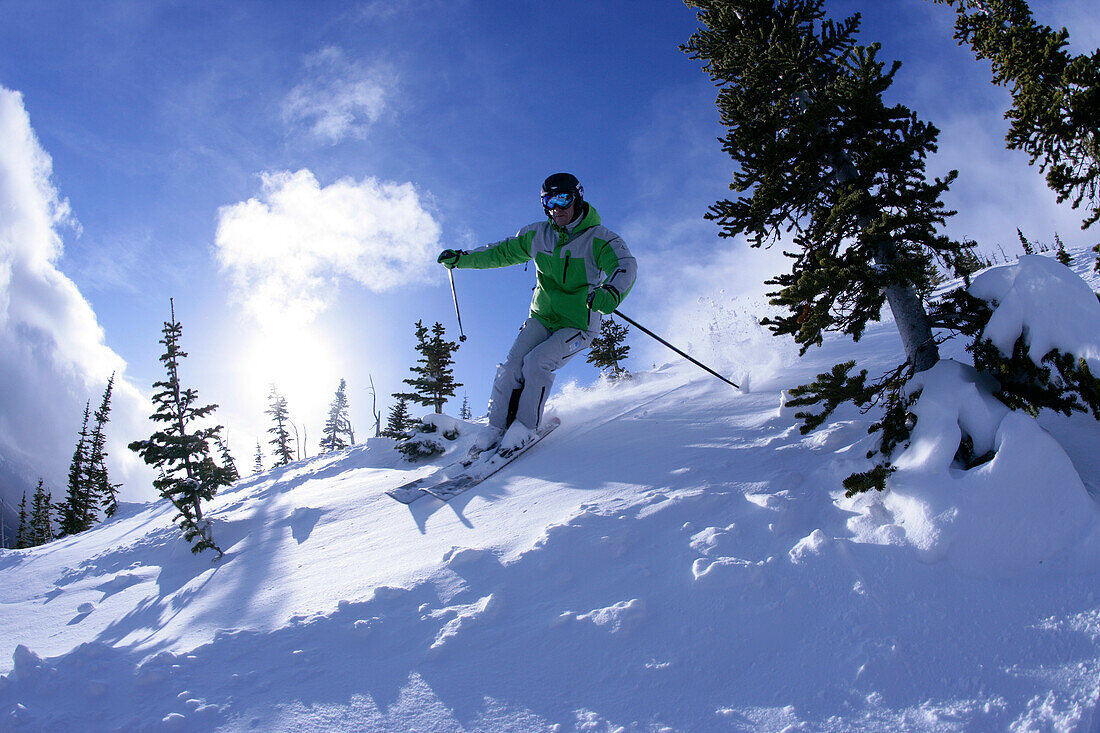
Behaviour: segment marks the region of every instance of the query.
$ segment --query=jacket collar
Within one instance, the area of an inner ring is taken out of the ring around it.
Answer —
[[[601,223],[601,217],[593,206],[585,201],[586,210],[585,214],[564,227],[559,227],[550,219],[552,227],[557,230],[569,232],[571,234],[576,234],[598,225]]]

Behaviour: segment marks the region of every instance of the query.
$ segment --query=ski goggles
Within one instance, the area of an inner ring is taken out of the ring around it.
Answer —
[[[567,208],[573,204],[575,199],[575,194],[568,192],[562,193],[555,193],[542,196],[542,204],[547,209],[563,209]]]

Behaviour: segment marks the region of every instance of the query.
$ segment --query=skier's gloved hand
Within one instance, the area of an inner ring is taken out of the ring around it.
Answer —
[[[617,289],[610,285],[604,284],[593,290],[589,295],[587,300],[589,309],[594,310],[606,315],[611,314],[617,306],[620,300],[620,295]]]
[[[446,249],[440,253],[436,261],[450,269],[456,268],[458,261],[465,252],[461,250]]]

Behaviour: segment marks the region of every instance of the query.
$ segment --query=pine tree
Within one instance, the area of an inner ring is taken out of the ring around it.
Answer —
[[[91,415],[90,402],[86,402],[82,427],[69,469],[66,499],[58,507],[59,531],[61,535],[71,535],[87,530],[91,526],[87,519],[92,512],[94,497],[89,490],[87,475],[89,433],[88,426]]]
[[[463,420],[472,420],[472,411],[469,402],[468,394],[464,393],[463,401],[459,417]]]
[[[1017,228],[1016,231],[1023,250],[1026,255],[1031,255],[1036,253],[1034,244],[1025,236],[1020,228]]]
[[[287,465],[295,459],[295,453],[290,444],[291,440],[287,427],[290,423],[287,401],[272,384],[269,396],[269,407],[265,414],[270,415],[275,424],[266,431],[274,436],[269,442],[274,449],[275,462],[272,467]]]
[[[1088,212],[1081,228],[1087,228],[1100,220],[1100,80],[1100,50],[1088,56],[1071,54],[1068,50],[1069,32],[1036,23],[1026,0],[933,0],[939,4],[946,4],[956,9],[955,39],[961,44],[969,45],[976,58],[991,61],[992,83],[1009,88],[1013,103],[1005,116],[1011,122],[1006,140],[1007,148],[1025,151],[1045,175],[1048,186],[1057,193],[1059,202],[1069,199],[1075,209],[1084,204]]]
[[[968,287],[969,285],[971,276],[993,264],[989,258],[984,257],[977,252],[977,243],[971,240],[964,240],[962,244],[962,248],[960,256],[956,262],[956,270],[964,279]]]
[[[413,422],[410,417],[408,407],[408,401],[402,395],[393,395],[398,401],[392,406],[387,419],[387,425],[385,430],[381,434],[382,437],[389,437],[397,440],[401,440],[407,438],[409,428]]]
[[[264,470],[263,461],[263,455],[261,445],[258,440],[256,446],[255,460],[253,468],[253,475],[260,473]]]
[[[19,523],[16,536],[15,549],[24,549],[31,546],[30,541],[31,530],[28,521],[28,517],[26,507],[26,493],[24,490],[19,510]]]
[[[747,234],[753,247],[771,245],[787,232],[793,232],[792,269],[771,279],[773,304],[784,307],[787,314],[763,320],[776,336],[792,335],[803,353],[812,345],[821,345],[825,332],[842,332],[857,340],[888,303],[900,334],[907,361],[887,378],[874,383],[874,400],[886,400],[886,416],[873,429],[901,430],[901,435],[884,434],[883,446],[901,439],[907,429],[902,388],[909,376],[932,367],[940,357],[922,297],[932,291],[933,258],[958,272],[963,246],[935,232],[951,214],[940,200],[958,172],[928,182],[924,161],[936,149],[938,130],[900,104],[888,108],[882,100],[901,64],[895,61],[889,69],[877,57],[879,45],[857,46],[858,15],[838,22],[826,18],[823,0],[690,0],[703,26],[682,49],[700,61],[719,87],[717,106],[727,131],[722,147],[739,164],[730,189],[746,195],[714,203],[706,217],[717,222],[724,237]],[[844,395],[865,395],[860,375],[822,375],[802,396],[803,404],[822,404],[826,416]]]
[[[323,452],[328,452],[342,449],[354,444],[354,435],[348,413],[349,409],[348,399],[346,393],[346,381],[341,379],[333,399],[324,428],[320,446]]]
[[[600,334],[593,339],[586,361],[595,365],[613,381],[629,378],[631,374],[621,366],[621,362],[627,358],[630,348],[624,341],[628,332],[627,327],[616,322],[610,317],[602,320]]]
[[[994,311],[990,304],[972,295],[963,288],[944,295],[936,310],[949,313],[959,321],[955,324],[957,332],[973,339],[966,348],[972,355],[975,369],[993,377],[997,386],[994,395],[1009,407],[1036,416],[1045,408],[1069,415],[1073,412],[1087,412],[1100,420],[1100,379],[1092,373],[1087,361],[1079,356],[1053,349],[1043,356],[1038,364],[1032,361],[1027,333],[1022,333],[1013,345],[1010,353],[1004,353],[983,333]]]
[[[416,348],[422,355],[417,361],[420,366],[410,367],[411,372],[419,376],[402,381],[415,389],[410,393],[401,393],[393,395],[426,406],[432,406],[437,414],[442,413],[442,408],[448,398],[454,396],[456,388],[464,385],[454,381],[452,366],[453,362],[452,355],[459,347],[458,343],[446,341],[444,337],[445,329],[441,323],[436,322],[430,331],[420,320],[415,325],[415,332],[418,342]]]
[[[51,517],[53,510],[50,492],[45,489],[44,482],[40,479],[33,497],[30,521],[29,546],[39,546],[52,541],[55,537],[53,530]]]
[[[231,484],[236,482],[241,478],[235,462],[228,445],[228,441],[220,436],[215,436],[214,440],[221,460],[221,466],[225,473],[226,481]]]
[[[155,382],[153,400],[156,410],[150,420],[164,425],[164,429],[154,432],[149,439],[130,443],[128,447],[139,454],[146,463],[158,469],[158,478],[153,481],[154,488],[178,510],[176,518],[186,540],[192,543],[192,552],[198,553],[206,549],[213,549],[220,559],[223,553],[214,542],[209,521],[203,517],[202,502],[211,500],[219,488],[229,484],[225,471],[210,458],[211,442],[220,435],[221,426],[198,428],[194,424],[208,417],[218,406],[214,404],[197,406],[198,395],[195,389],[183,389],[179,377],[179,362],[188,355],[178,347],[183,327],[175,319],[174,302],[171,298],[171,322],[165,322],[162,330],[165,352],[160,358],[166,369],[167,380]]]
[[[104,510],[106,517],[113,516],[117,508],[117,491],[120,485],[110,484],[106,462],[107,455],[105,425],[109,422],[110,404],[115,377],[113,373],[109,380],[100,406],[94,415],[96,421],[88,442],[88,458],[86,468],[86,477],[89,493],[95,503]],[[96,520],[96,506],[85,518],[85,530]]]
[[[1056,254],[1055,257],[1059,262],[1067,267],[1072,267],[1073,259],[1066,250],[1064,244],[1056,232],[1055,237]]]

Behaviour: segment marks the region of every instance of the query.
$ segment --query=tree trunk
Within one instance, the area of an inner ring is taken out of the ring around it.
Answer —
[[[920,298],[911,286],[894,285],[886,288],[885,294],[895,320],[908,360],[916,373],[932,368],[939,360],[938,348],[934,340],[926,311]],[[893,242],[882,242],[878,247],[875,259],[877,265],[890,267],[895,256]]]
[[[917,373],[931,368],[939,359],[938,348],[934,340],[926,311],[920,298],[911,285],[896,284],[886,288],[885,294],[901,338],[907,359]],[[837,183],[842,185],[856,179],[857,173],[854,165],[846,154],[841,153],[831,161]],[[882,239],[876,243],[874,259],[876,265],[892,270],[897,257],[896,249],[892,240]],[[868,212],[858,214],[857,223],[861,230],[867,231],[873,218]]]

